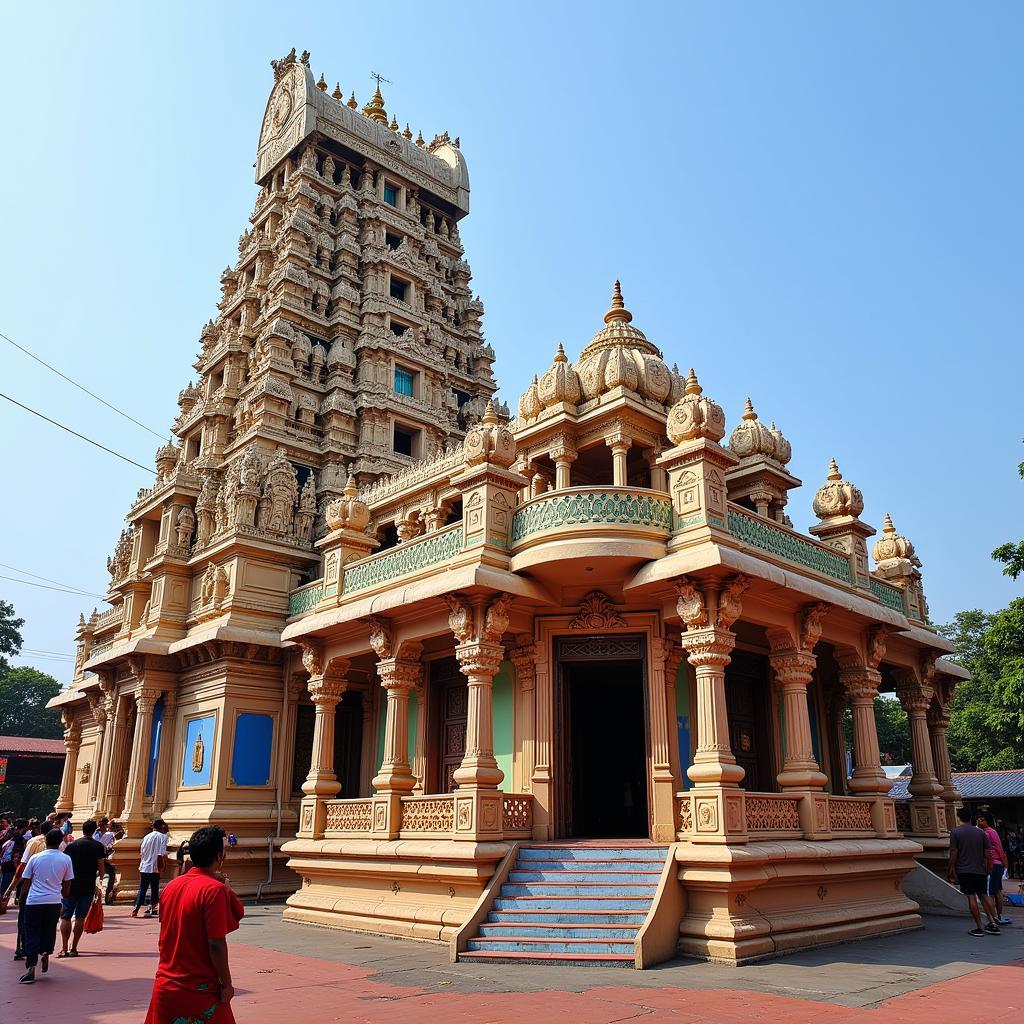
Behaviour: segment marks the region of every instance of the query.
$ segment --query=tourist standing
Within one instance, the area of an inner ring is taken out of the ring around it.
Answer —
[[[116,880],[116,870],[112,862],[112,858],[115,842],[115,834],[110,825],[109,819],[104,816],[99,821],[93,838],[104,846],[104,869],[106,877],[105,904],[113,904],[113,890]]]
[[[147,888],[150,893],[150,905],[143,916],[148,917],[158,915],[160,877],[165,865],[168,842],[167,837],[168,827],[164,819],[156,819],[153,823],[151,832],[144,837],[140,849],[139,885],[134,907],[130,917],[138,917],[138,912],[145,900]]]
[[[159,962],[145,1024],[163,1024],[175,1020],[201,1020],[208,1024],[235,1024],[230,1004],[233,995],[226,936],[237,928],[245,911],[221,871],[225,855],[224,832],[217,827],[205,827],[193,833],[189,841],[192,869],[168,883],[163,894],[159,944]]]
[[[43,974],[47,973],[49,956],[53,951],[56,939],[57,925],[63,897],[68,895],[74,871],[70,857],[59,850],[63,838],[59,828],[53,828],[45,835],[45,850],[30,857],[22,877],[28,888],[25,895],[24,942],[26,972],[18,979],[21,984],[35,983],[35,965],[40,961]]]
[[[995,909],[992,899],[987,893],[988,878],[992,865],[992,844],[985,832],[971,823],[971,810],[962,806],[958,811],[959,825],[951,831],[949,853],[949,881],[958,883],[961,891],[967,898],[970,911],[976,927],[968,933],[975,937],[983,937],[985,933],[998,934],[1000,930],[995,921]],[[989,920],[983,929],[978,905],[979,897]]]
[[[32,857],[46,848],[46,833],[41,831],[46,823],[33,818],[29,827],[29,835],[26,841],[21,859],[9,884],[2,894],[6,898],[13,891],[18,900],[18,912],[15,960],[25,960],[24,945],[24,923],[25,895],[27,888],[22,881],[25,869]]]
[[[0,847],[0,898],[7,892],[18,866],[22,859],[26,842],[23,835],[25,823],[22,818],[19,823],[21,828],[16,826],[7,830],[5,839]]]
[[[83,836],[67,845],[64,852],[72,861],[74,877],[67,894],[62,901],[60,931],[63,946],[57,958],[78,957],[78,947],[83,930],[86,916],[95,896],[97,876],[103,876],[105,851],[103,845],[93,838],[97,822],[88,819],[82,826]],[[72,918],[74,921],[72,938]]]
[[[980,813],[977,818],[978,827],[983,831],[990,841],[991,847],[992,864],[988,880],[987,895],[992,898],[995,909],[995,923],[999,925],[1009,925],[1013,922],[1004,917],[1003,877],[1006,873],[1009,863],[1000,835],[993,826],[992,820],[988,813]]]

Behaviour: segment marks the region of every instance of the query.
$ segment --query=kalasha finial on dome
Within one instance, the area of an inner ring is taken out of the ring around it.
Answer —
[[[384,100],[378,83],[376,90],[370,102],[363,108],[362,112],[370,119],[387,126],[388,124],[388,117],[384,104]]]
[[[317,89],[323,92],[326,92],[328,87],[325,77],[323,73],[321,73],[320,77],[316,84]]]
[[[488,398],[485,406],[485,410],[481,422],[487,425],[494,425],[498,423],[498,420],[492,398]]]
[[[625,307],[621,289],[620,280],[615,280],[614,287],[611,303],[611,307],[604,317],[604,322],[607,324],[618,321],[629,323],[633,319],[632,314]]]
[[[864,501],[862,491],[853,484],[844,480],[834,457],[830,461],[829,471],[826,482],[817,492],[812,505],[815,514],[822,520],[828,520],[840,517],[859,517],[864,508]]]
[[[745,420],[757,420],[757,415],[754,409],[751,398],[748,396],[745,403],[745,409],[742,418]]]
[[[792,456],[791,446],[774,424],[769,429],[759,420],[750,396],[746,400],[742,419],[731,435],[728,448],[741,459],[768,458],[784,466]]]
[[[905,537],[897,533],[889,512],[885,513],[881,535],[875,543],[873,549],[873,557],[878,566],[897,567],[902,559],[916,567],[920,567],[921,563],[916,555],[913,543]]]
[[[692,368],[687,378],[683,396],[669,411],[667,419],[667,433],[673,444],[678,445],[688,441],[704,438],[716,442],[721,440],[725,433],[725,417],[722,408],[711,399],[703,395],[703,391]]]
[[[525,422],[530,422],[538,416],[542,408],[538,391],[538,378],[535,374],[530,385],[520,398],[518,404],[518,417]]]
[[[358,102],[353,89],[347,102],[348,107],[354,110],[358,109]]]
[[[340,82],[336,82],[336,86],[332,93],[333,98],[339,101],[343,100],[343,93],[340,88]]]
[[[369,507],[358,496],[358,491],[354,477],[349,474],[343,493],[343,497],[332,500],[327,506],[325,513],[326,522],[331,530],[347,529],[362,532],[370,521]]]

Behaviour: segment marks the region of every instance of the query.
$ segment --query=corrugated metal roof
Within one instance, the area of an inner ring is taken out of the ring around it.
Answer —
[[[952,774],[953,783],[964,799],[972,800],[1010,798],[1024,798],[1024,769],[1017,770],[957,773]],[[889,794],[893,799],[907,799],[909,795],[908,788],[910,778],[901,778],[894,781]]]
[[[66,756],[66,750],[63,740],[57,739],[43,739],[30,737],[0,736],[0,755],[37,754],[52,756]]]

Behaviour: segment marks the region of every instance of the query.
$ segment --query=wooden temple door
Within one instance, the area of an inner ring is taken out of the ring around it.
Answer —
[[[434,731],[433,744],[438,754],[435,763],[437,767],[437,776],[428,792],[452,793],[457,787],[452,777],[464,758],[468,713],[468,693],[467,682],[455,658],[446,658],[432,662],[430,667],[431,697],[435,711],[433,718],[437,725]]]
[[[768,727],[771,707],[766,658],[743,651],[733,651],[731,664],[726,668],[726,688],[731,747],[738,764],[745,770],[745,776],[741,786],[748,791],[765,792],[776,790],[771,770]]]

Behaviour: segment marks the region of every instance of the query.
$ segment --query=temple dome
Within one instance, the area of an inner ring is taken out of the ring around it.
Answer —
[[[830,468],[826,483],[818,490],[812,504],[813,510],[819,519],[824,520],[842,516],[858,517],[864,509],[864,498],[860,489],[848,481],[844,480],[834,458],[830,462]]]
[[[776,441],[772,431],[760,421],[748,396],[742,418],[731,434],[728,446],[733,453],[742,459],[761,456],[776,460]]]
[[[904,536],[897,534],[890,515],[886,513],[884,517],[882,534],[874,544],[873,555],[877,564],[897,559],[904,559],[919,567],[921,561],[917,558],[913,543]]]
[[[624,306],[620,283],[616,280],[611,306],[604,318],[605,326],[595,335],[584,349],[576,363],[583,396],[586,400],[594,400],[618,387],[623,387],[650,401],[667,405],[679,389],[658,348],[638,329],[631,324],[632,315]]]
[[[538,397],[543,410],[562,403],[574,405],[579,403],[582,394],[580,380],[576,370],[570,365],[561,343],[559,343],[552,365],[541,377],[537,386]]]
[[[538,416],[542,408],[538,390],[538,379],[535,374],[530,385],[520,398],[518,404],[518,417],[525,422],[531,421]]]

